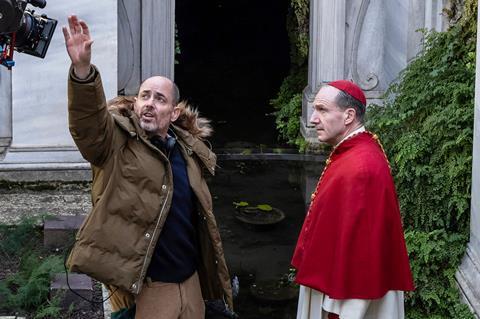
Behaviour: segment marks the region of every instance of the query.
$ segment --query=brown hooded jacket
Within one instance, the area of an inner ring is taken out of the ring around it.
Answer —
[[[173,179],[169,160],[161,151],[151,144],[144,130],[140,128],[138,119],[133,110],[133,99],[126,97],[116,98],[107,106],[100,75],[97,70],[85,80],[76,79],[71,70],[68,85],[69,126],[71,134],[83,157],[91,163],[93,176],[92,193],[93,207],[77,234],[76,242],[68,260],[70,270],[87,274],[102,282],[137,295],[141,290],[153,252],[170,208],[173,190]],[[198,219],[197,230],[201,259],[198,271],[204,299],[224,299],[232,309],[232,291],[220,236],[212,210],[212,200],[205,178],[205,174],[215,174],[216,156],[201,140],[212,132],[206,120],[199,118],[195,111],[181,104],[182,110],[181,116],[171,127],[177,138],[177,142],[186,161],[189,180],[197,199]]]

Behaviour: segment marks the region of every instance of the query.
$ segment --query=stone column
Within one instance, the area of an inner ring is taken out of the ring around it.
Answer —
[[[142,81],[151,76],[161,75],[174,80],[175,38],[175,0],[151,0],[135,1],[119,0],[118,15],[118,49],[119,53],[118,66],[119,73],[118,82],[119,91],[127,95],[136,94]]]
[[[466,254],[463,259],[462,263],[456,275],[456,279],[462,293],[463,299],[469,305],[476,315],[476,319],[480,317],[480,33],[477,33],[476,73],[475,90],[474,137],[473,145],[472,176],[471,203],[470,240],[467,246]],[[477,28],[480,28],[480,20],[477,18]]]
[[[444,6],[445,8],[446,0],[425,0],[425,25],[424,27],[428,30],[444,31],[447,25],[446,20],[442,13]]]
[[[308,76],[308,85],[303,92],[301,124],[301,132],[305,139],[312,144],[318,144],[317,134],[314,128],[309,122],[312,112],[312,106],[315,95],[323,83],[338,79],[345,77],[345,61],[346,15],[346,4],[347,0],[310,0],[310,24],[309,28],[310,38]],[[302,191],[307,209],[310,202],[310,195],[315,188],[323,165],[324,164],[316,162],[314,163],[305,163],[302,174],[303,180]]]
[[[0,159],[2,158],[11,142],[12,132],[12,115],[11,92],[11,72],[6,67],[0,66]]]
[[[136,95],[141,81],[141,60],[140,56],[141,50],[141,30],[142,26],[141,7],[141,1],[118,0],[118,88],[119,92],[128,95]]]
[[[408,21],[407,60],[408,62],[415,58],[422,48],[421,46],[423,38],[423,34],[417,30],[425,28],[425,8],[426,4],[425,0],[409,0],[408,19],[410,20]]]
[[[309,28],[310,38],[308,76],[308,84],[303,93],[301,125],[302,135],[310,142],[315,143],[317,140],[315,131],[309,122],[312,111],[312,103],[315,95],[322,83],[345,77],[345,40],[346,0],[310,0],[310,26]]]
[[[174,62],[175,40],[175,0],[142,0],[142,53],[141,57],[142,63],[142,81],[151,76],[160,75],[167,77],[173,80],[174,76]]]
[[[67,79],[70,62],[66,51],[61,26],[67,24],[67,16],[74,13],[87,22],[94,40],[92,57],[92,61],[100,70],[107,99],[115,97],[117,93],[117,0],[68,2],[60,0],[49,0],[45,9],[35,9],[37,14],[44,14],[59,21],[50,44],[46,57],[42,59],[22,53],[15,52],[14,58],[16,63],[11,72],[11,88],[8,87],[8,75],[4,85],[2,69],[2,92],[0,96],[2,116],[0,120],[0,133],[7,136],[11,132],[11,143],[0,163],[0,180],[81,180],[90,178],[90,166],[79,153],[69,133],[67,110]],[[3,127],[5,121],[7,126]]]

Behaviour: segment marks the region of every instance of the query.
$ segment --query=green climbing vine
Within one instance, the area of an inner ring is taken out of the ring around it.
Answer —
[[[452,6],[444,11],[453,24],[445,33],[425,32],[424,50],[400,75],[398,81],[391,85],[385,96],[384,105],[369,107],[367,127],[379,135],[389,156],[399,196],[411,264],[417,290],[406,295],[407,318],[473,318],[466,305],[460,303],[458,290],[455,281],[455,274],[465,250],[469,228],[474,98],[477,0],[458,1],[452,1]]]
[[[437,33],[424,31],[424,49],[400,75],[397,81],[391,85],[385,96],[384,105],[369,107],[367,127],[379,135],[389,156],[398,192],[405,229],[405,235],[417,290],[406,295],[406,317],[413,319],[473,318],[467,306],[461,303],[455,281],[455,274],[465,250],[468,239],[470,205],[474,91],[477,0],[452,0],[444,12],[451,25],[446,32]],[[292,145],[305,146],[299,131],[303,88],[307,85],[308,25],[308,0],[291,0],[291,9],[287,19],[291,46],[291,73],[284,81],[277,95],[271,102],[276,111],[276,122],[280,137]]]
[[[276,124],[280,139],[281,139],[292,145],[297,145],[302,150],[305,146],[305,142],[300,133],[300,120],[302,104],[302,91],[307,84],[307,64],[309,40],[309,0],[291,0],[290,7],[287,17],[287,29],[291,47],[290,52],[291,66],[290,73],[284,80],[275,98],[269,102],[275,110]]]

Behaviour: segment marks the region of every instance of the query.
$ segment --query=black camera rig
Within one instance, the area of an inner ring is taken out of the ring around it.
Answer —
[[[26,9],[27,3],[36,7],[43,8],[47,5],[45,0],[0,0],[0,64],[10,69],[15,65],[13,58],[13,54],[14,50],[41,58],[45,57],[47,51],[55,29],[57,24],[57,20],[49,18],[44,14],[40,15],[35,14],[34,10]]]

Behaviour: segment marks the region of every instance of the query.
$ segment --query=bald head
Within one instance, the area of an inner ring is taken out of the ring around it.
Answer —
[[[138,95],[135,99],[134,110],[139,119],[140,126],[150,135],[157,135],[166,137],[170,124],[178,118],[180,111],[177,106],[179,95],[177,86],[168,78],[160,76],[155,76],[147,79],[141,84]]]
[[[149,78],[148,78],[143,82],[142,83],[139,89],[139,93],[147,86],[149,87],[153,85],[157,86],[161,85],[165,85],[170,88],[170,92],[169,97],[173,105],[175,106],[179,103],[180,95],[178,87],[175,83],[168,78],[161,76],[153,76]]]

